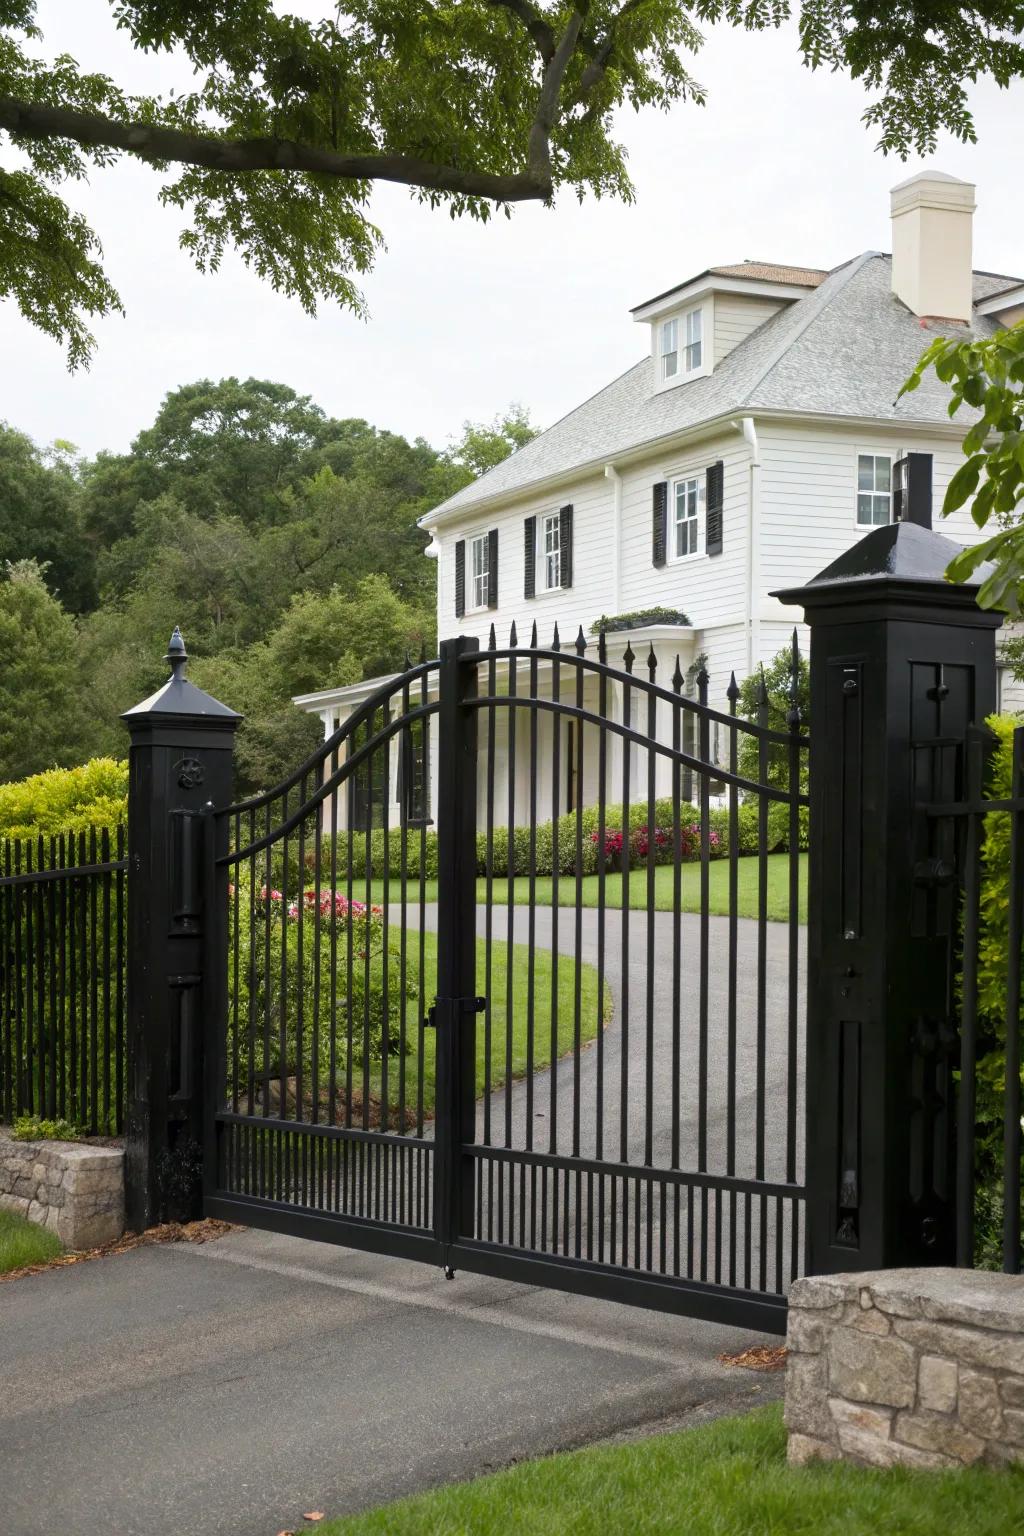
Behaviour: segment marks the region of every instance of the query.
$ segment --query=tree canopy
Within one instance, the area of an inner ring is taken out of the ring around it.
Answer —
[[[0,170],[0,295],[12,296],[26,318],[65,345],[71,367],[87,362],[93,343],[87,319],[121,308],[91,227],[63,200],[62,186],[127,155],[151,164],[162,177],[160,198],[188,216],[181,242],[201,271],[215,270],[231,248],[259,275],[312,313],[324,299],[362,310],[358,279],[369,270],[383,238],[366,211],[375,181],[398,182],[432,205],[480,218],[524,200],[552,201],[559,188],[629,198],[632,190],[614,119],[620,106],[666,108],[683,99],[703,104],[706,91],[690,71],[704,25],[720,22],[758,31],[798,18],[800,52],[810,68],[845,69],[872,93],[865,115],[888,152],[930,151],[939,130],[974,137],[964,83],[986,73],[1004,86],[1024,72],[1024,0],[956,7],[905,0],[800,0],[529,0],[339,0],[317,20],[288,13],[274,0],[110,0],[113,19],[139,49],[173,54],[182,62],[182,86],[165,97],[136,95],[108,75],[83,72],[59,44],[40,37],[34,0],[0,0],[0,128],[23,153],[22,167]]]
[[[943,502],[944,516],[964,505],[973,496],[971,515],[980,529],[995,521],[1000,531],[956,556],[946,573],[953,581],[968,581],[985,562],[992,562],[993,570],[985,576],[978,593],[981,606],[1003,609],[1018,618],[1024,608],[1024,322],[987,337],[965,340],[935,338],[900,394],[914,391],[929,368],[950,387],[949,415],[954,416],[966,405],[977,413],[963,441],[964,462],[950,480]],[[1016,641],[1017,657],[1021,654],[1020,641]]]
[[[172,627],[180,623],[188,642],[196,681],[246,715],[236,752],[241,788],[272,784],[312,749],[320,725],[292,705],[291,696],[388,672],[435,641],[435,563],[424,558],[419,516],[534,434],[525,411],[517,407],[488,425],[465,423],[461,439],[441,451],[354,419],[333,419],[308,397],[272,380],[199,380],[170,393],[128,452],[83,459],[66,443],[43,452],[16,430],[0,425],[0,563],[0,628],[8,632],[0,699],[11,728],[0,732],[0,782],[96,753],[121,754],[126,743],[117,716],[159,685],[165,672],[161,656]]]

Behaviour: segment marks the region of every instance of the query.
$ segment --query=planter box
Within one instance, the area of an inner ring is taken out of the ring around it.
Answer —
[[[0,1131],[0,1207],[51,1229],[68,1249],[86,1249],[120,1238],[125,1228],[124,1201],[124,1147],[48,1140],[21,1142]]]

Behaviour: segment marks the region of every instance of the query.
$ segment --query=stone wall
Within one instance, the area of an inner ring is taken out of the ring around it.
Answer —
[[[53,1231],[68,1249],[92,1248],[120,1237],[124,1230],[124,1152],[122,1146],[96,1146],[80,1143],[46,1140],[21,1142],[0,1131],[0,1208],[11,1211]]]
[[[1024,1277],[937,1267],[804,1278],[794,1285],[789,1297],[788,1356],[785,1412],[791,1462],[839,1458],[873,1466],[951,1467],[958,1464],[1024,1462]]]

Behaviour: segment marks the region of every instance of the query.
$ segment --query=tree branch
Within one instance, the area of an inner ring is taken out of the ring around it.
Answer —
[[[551,187],[550,136],[556,120],[559,97],[567,68],[578,46],[584,21],[584,10],[579,4],[570,17],[564,32],[550,61],[544,69],[536,113],[530,130],[528,164],[530,176],[538,181],[543,180]]]
[[[553,31],[547,22],[528,0],[486,0],[489,6],[509,10],[519,19],[534,42],[544,64],[549,64],[556,51],[556,41]]]
[[[384,180],[434,191],[509,203],[550,198],[552,190],[547,143],[558,92],[572,49],[555,71],[566,41],[565,37],[545,76],[537,119],[531,132],[529,170],[524,174],[501,175],[436,164],[412,156],[373,153],[343,154],[290,140],[263,138],[233,140],[142,122],[126,124],[96,114],[0,96],[0,127],[14,135],[31,138],[69,138],[84,146],[114,148],[150,161],[190,164],[237,175],[268,170],[308,172],[344,180],[361,181]],[[557,79],[549,113],[545,117],[544,141],[535,158],[535,137],[548,90],[548,74]]]
[[[617,39],[617,28],[619,23],[631,13],[641,8],[649,0],[626,0],[620,10],[610,19],[605,37],[599,45],[588,47],[589,61],[582,74],[578,90],[575,94],[576,101],[585,101],[593,89],[603,77],[610,61]]]

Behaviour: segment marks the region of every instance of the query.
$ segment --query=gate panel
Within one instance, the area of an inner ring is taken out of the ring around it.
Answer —
[[[708,708],[706,675],[695,699],[684,696],[679,665],[670,688],[659,687],[653,649],[641,676],[628,649],[621,669],[609,666],[603,638],[591,656],[581,633],[574,650],[492,647],[463,663],[474,670],[484,772],[482,881],[476,925],[484,950],[475,1132],[462,1151],[472,1170],[472,1214],[453,1249],[452,1264],[780,1331],[784,1328],[786,1290],[802,1264],[803,941],[800,846],[806,753],[796,702],[800,660],[793,650],[788,730],[770,730],[766,695],[758,726],[739,720],[734,682],[728,715]],[[500,992],[489,983],[489,956],[498,941],[523,947]],[[697,803],[682,802],[684,775]],[[518,1081],[510,1067],[519,1058],[526,1069]],[[758,853],[741,858],[741,838]]]
[[[438,663],[421,662],[374,694],[284,785],[218,813],[211,848],[212,904],[223,919],[219,936],[211,923],[211,942],[227,955],[227,984],[218,1007],[220,1058],[215,1068],[205,1206],[209,1213],[357,1246],[441,1261],[435,1234],[435,1066],[433,1037],[423,1027],[436,987],[436,941],[427,913],[430,736],[438,706],[430,688]]]

